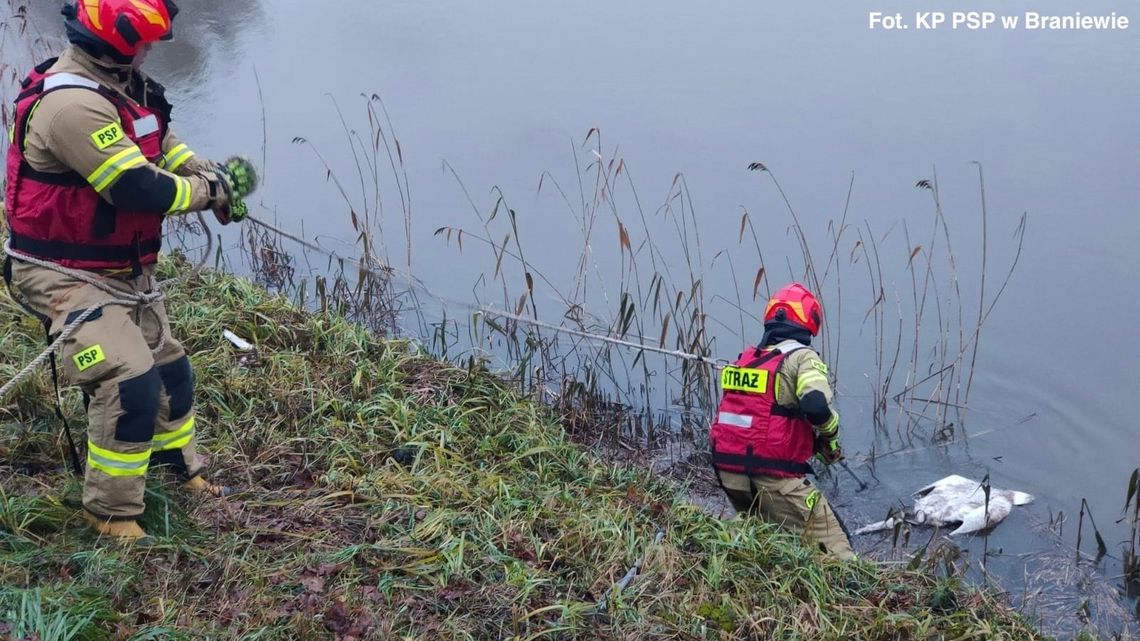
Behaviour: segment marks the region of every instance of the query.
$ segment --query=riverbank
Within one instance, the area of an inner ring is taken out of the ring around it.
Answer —
[[[68,475],[47,372],[42,370],[0,407],[0,638],[163,639],[1038,639],[1037,633],[997,598],[924,571],[905,571],[819,559],[792,537],[752,520],[719,520],[686,501],[677,486],[635,467],[612,465],[574,444],[545,408],[519,395],[491,374],[438,362],[404,341],[379,339],[337,316],[305,313],[247,281],[205,271],[169,291],[174,332],[184,341],[196,367],[202,446],[211,458],[212,477],[240,490],[227,501],[190,499],[172,481],[152,472],[145,527],[158,541],[150,548],[129,549],[94,537],[78,519],[80,484]],[[42,329],[5,296],[0,296],[3,353],[0,377],[7,380],[42,348]],[[220,336],[228,328],[258,346],[256,355],[241,355]],[[610,590],[643,555],[641,574],[619,595]],[[74,424],[83,415],[77,393],[68,392],[64,408]],[[595,605],[611,594],[603,613]]]

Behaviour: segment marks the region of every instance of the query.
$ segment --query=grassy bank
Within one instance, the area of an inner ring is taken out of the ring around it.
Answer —
[[[46,371],[26,383],[0,410],[0,639],[479,639],[1034,639],[1036,633],[995,599],[924,572],[881,571],[864,563],[843,564],[818,559],[795,539],[752,520],[719,521],[679,498],[678,489],[639,470],[615,467],[574,445],[549,413],[487,373],[457,368],[420,355],[406,342],[381,340],[335,316],[304,314],[244,281],[208,272],[170,291],[173,323],[196,364],[201,432],[215,478],[241,490],[226,502],[189,499],[170,480],[152,472],[145,527],[158,538],[154,547],[131,550],[96,538],[78,520],[79,484],[67,474]],[[0,336],[4,355],[0,378],[6,381],[41,348],[40,328],[0,295]],[[643,573],[599,614],[594,606],[644,553]],[[220,334],[225,327],[258,344],[257,359],[241,362]],[[70,393],[64,408],[72,418],[81,416],[80,400]]]

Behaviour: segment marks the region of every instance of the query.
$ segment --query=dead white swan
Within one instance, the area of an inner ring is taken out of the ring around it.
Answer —
[[[855,531],[856,535],[893,528],[899,521],[934,527],[944,527],[955,524],[959,524],[950,535],[970,533],[994,527],[1007,517],[1014,505],[1024,505],[1033,501],[1034,497],[1024,492],[991,488],[987,505],[986,493],[980,482],[955,475],[951,475],[922,488],[914,493],[915,500],[913,510],[867,525]]]

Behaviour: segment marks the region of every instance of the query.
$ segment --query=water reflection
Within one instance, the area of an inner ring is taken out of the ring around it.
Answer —
[[[900,220],[925,220],[929,199],[912,185],[936,164],[946,189],[951,228],[979,245],[972,159],[984,162],[991,194],[990,251],[1000,251],[1023,210],[1032,213],[1026,255],[986,331],[970,431],[997,431],[972,443],[971,450],[913,452],[878,462],[883,487],[853,503],[849,512],[880,517],[884,504],[913,490],[911,479],[952,473],[995,474],[1042,497],[1032,515],[1077,514],[1082,497],[1088,497],[1103,528],[1110,529],[1136,458],[1124,431],[1132,422],[1128,404],[1103,401],[1134,394],[1140,375],[1136,359],[1119,358],[1120,347],[1135,344],[1129,324],[1094,315],[1070,320],[1066,297],[1109,302],[1118,318],[1140,317],[1139,300],[1108,275],[1136,272],[1138,182],[1129,179],[1139,130],[1128,106],[1140,101],[1136,39],[1124,34],[994,32],[885,35],[865,30],[866,8],[835,0],[808,4],[736,2],[705,6],[689,2],[464,3],[459,1],[386,3],[382,18],[371,3],[359,3],[346,20],[325,3],[182,0],[177,41],[159,48],[146,67],[174,93],[178,132],[207,154],[258,153],[262,144],[260,98],[250,70],[255,62],[265,91],[270,180],[261,195],[267,205],[281,204],[281,227],[338,237],[349,250],[356,235],[322,166],[289,141],[296,135],[315,141],[340,177],[353,176],[355,162],[325,92],[341,101],[351,128],[367,131],[369,123],[352,99],[361,92],[384,95],[398,128],[416,204],[415,253],[432,259],[416,261],[416,276],[464,300],[479,268],[470,250],[454,255],[431,232],[441,226],[470,227],[464,195],[440,170],[440,158],[456,168],[485,215],[492,209],[494,185],[517,202],[523,245],[543,248],[538,270],[575,277],[577,228],[547,187],[540,202],[533,198],[537,173],[549,169],[570,188],[578,171],[564,144],[596,124],[617,137],[646,200],[669,188],[676,171],[684,171],[704,224],[699,234],[710,252],[738,245],[739,205],[767,217],[773,257],[787,241],[782,205],[772,190],[758,193],[743,165],[756,159],[779,166],[788,192],[807,224],[821,233],[845,195],[850,170],[858,170],[850,222],[902,239]],[[872,437],[872,400],[861,377],[843,376],[842,407],[850,450],[867,449],[858,439]],[[1039,541],[1019,515],[987,539],[1008,556],[1001,574],[1018,586],[1026,555]],[[33,32],[63,39],[58,0],[13,0],[29,6]],[[885,251],[886,299],[894,311],[897,288],[906,293],[909,248]],[[846,345],[869,343],[874,333],[863,300],[840,313]],[[1052,345],[1069,345],[1078,336],[1082,362],[1109,364],[1062,377]],[[955,241],[963,283],[975,283],[980,257],[964,242]],[[876,371],[874,360],[845,348],[843,368],[854,374]],[[1059,0],[1037,0],[1035,9],[1072,10]],[[591,252],[620,247],[611,230]],[[1076,538],[1073,524],[1063,532],[1070,549]],[[844,270],[849,269],[853,248],[844,245]],[[1119,525],[1107,537],[1116,542],[1126,534]],[[598,258],[603,269],[622,264]]]
[[[180,96],[191,99],[199,98],[216,89],[207,81],[227,78],[228,74],[221,68],[243,58],[243,43],[248,42],[249,31],[264,30],[267,15],[260,0],[181,0],[177,3],[181,11],[175,22],[175,39],[156,47],[146,64],[146,71]],[[39,35],[54,56],[66,43],[63,19],[59,12],[64,3],[48,0],[32,2],[14,2],[15,7],[24,4],[31,32]]]

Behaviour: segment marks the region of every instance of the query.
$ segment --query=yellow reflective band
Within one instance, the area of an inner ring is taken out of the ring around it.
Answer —
[[[96,365],[105,361],[105,356],[101,346],[97,344],[84,349],[72,357],[79,371],[82,372]]]
[[[809,385],[819,383],[827,384],[827,378],[823,375],[814,371],[810,371],[799,376],[795,393],[796,397],[802,397],[804,389]]]
[[[169,30],[169,25],[166,19],[154,8],[153,3],[144,2],[141,0],[130,0],[131,4],[137,9],[150,24],[157,26],[165,30]]]
[[[813,489],[807,496],[805,499],[805,505],[809,510],[813,510],[817,503],[819,498],[820,494],[818,489]]]
[[[149,464],[151,453],[150,449],[140,453],[130,454],[113,452],[99,447],[88,441],[88,455],[87,459],[88,465],[111,476],[142,476],[146,474]]]
[[[838,427],[839,423],[839,414],[833,410],[831,418],[822,425],[817,428],[820,435],[827,436],[833,435]]]
[[[739,391],[762,394],[767,391],[768,378],[769,372],[766,370],[750,368],[741,368],[733,366],[723,368],[721,375],[721,386],[723,390]]]
[[[14,122],[9,126],[8,133],[9,142],[10,144],[14,143],[15,124]]]
[[[181,427],[173,432],[159,435],[155,435],[152,444],[154,451],[163,451],[180,449],[190,443],[195,433],[195,419],[192,418]]]
[[[122,151],[108,159],[87,178],[87,182],[93,186],[97,192],[102,192],[124,172],[130,169],[145,165],[148,162],[137,145]]]
[[[175,176],[173,177],[176,187],[175,195],[171,206],[166,213],[171,214],[184,212],[189,208],[191,197],[191,186],[187,179]]]
[[[184,182],[181,178],[176,177],[174,180],[174,202],[170,203],[170,209],[166,210],[166,213],[175,213],[181,210],[182,198],[186,189]]]
[[[191,158],[196,155],[183,143],[176,146],[166,153],[160,165],[169,171],[174,172],[182,166]]]
[[[25,119],[25,124],[23,134],[26,136],[33,117],[42,103],[42,97],[34,103],[32,106],[27,117]],[[10,142],[14,144],[15,122],[12,123],[10,133]]]
[[[99,150],[104,150],[123,139],[124,135],[122,128],[118,123],[111,123],[91,134],[91,138],[96,146]]]
[[[188,179],[182,179],[182,181],[185,186],[184,200],[181,207],[182,211],[186,211],[190,209],[193,192],[191,184]]]
[[[84,9],[85,9],[89,20],[94,25],[97,32],[102,30],[101,15],[99,9],[100,3],[96,0],[83,0],[82,4]]]

